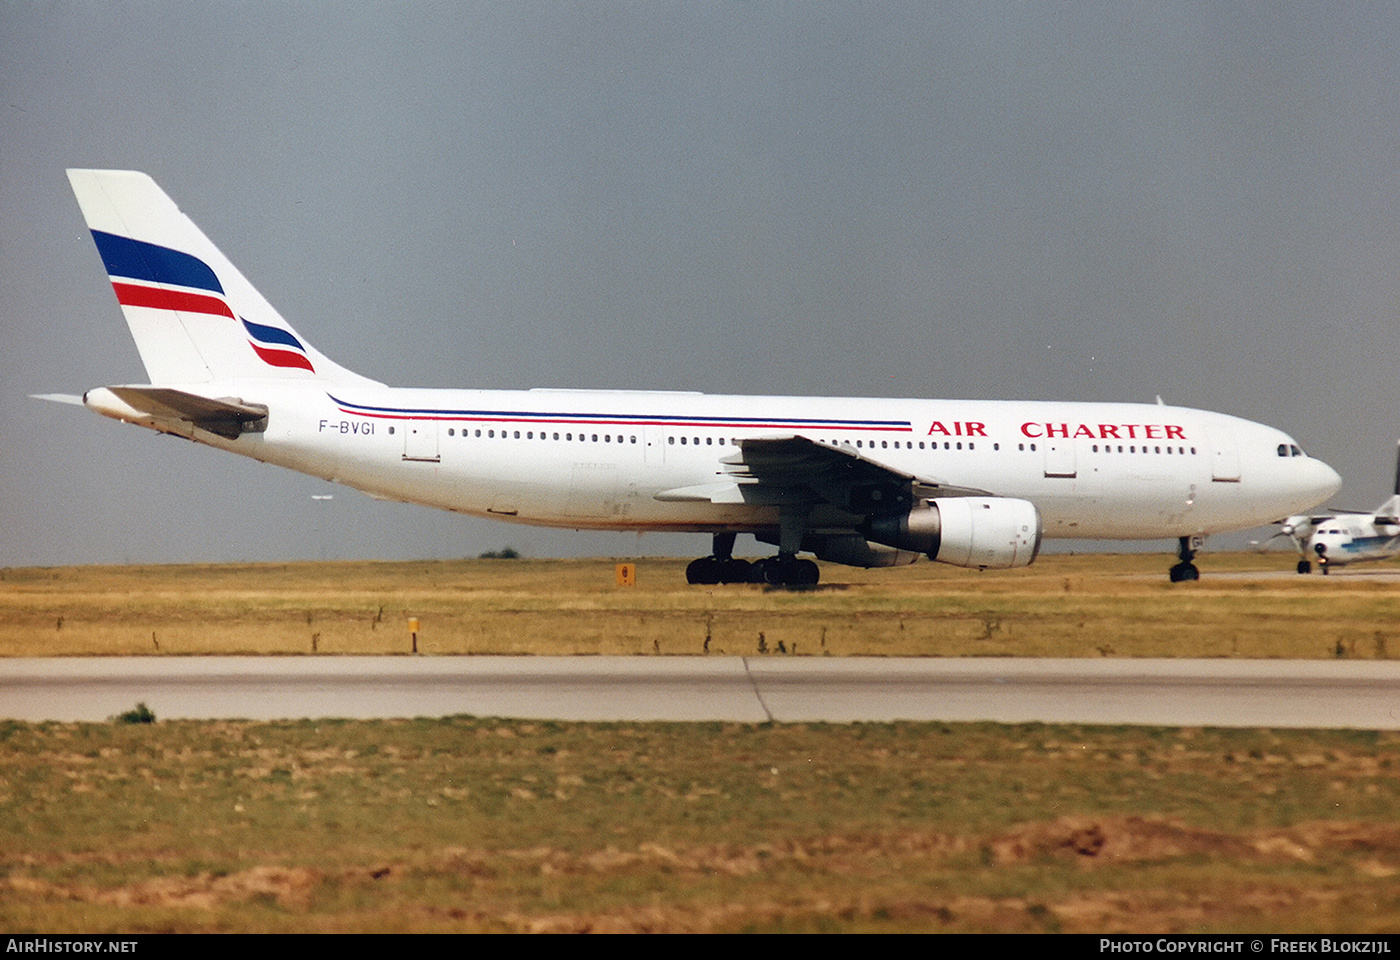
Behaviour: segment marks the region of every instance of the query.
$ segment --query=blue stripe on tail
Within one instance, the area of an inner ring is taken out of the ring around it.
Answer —
[[[97,247],[110,276],[206,290],[222,294],[224,290],[212,269],[203,261],[193,256],[168,248],[95,230],[91,230]]]

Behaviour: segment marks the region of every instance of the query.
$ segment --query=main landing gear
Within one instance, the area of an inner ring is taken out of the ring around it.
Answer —
[[[688,583],[701,585],[747,583],[764,583],[772,585],[806,586],[818,584],[819,568],[815,562],[782,552],[778,556],[750,562],[731,557],[736,535],[733,533],[714,534],[713,555],[695,560],[688,565],[686,573]]]
[[[713,552],[711,556],[694,560],[688,565],[686,573],[688,583],[706,585],[750,582],[751,572],[751,565],[747,560],[732,558],[732,551],[736,537],[735,533],[717,533],[713,539]]]
[[[1169,574],[1171,582],[1195,581],[1199,579],[1199,572],[1196,566],[1191,562],[1194,558],[1198,544],[1192,537],[1180,537],[1178,555],[1180,562],[1171,567]]]

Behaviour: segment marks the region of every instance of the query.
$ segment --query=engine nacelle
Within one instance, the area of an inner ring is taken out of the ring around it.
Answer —
[[[866,568],[888,567],[911,564],[919,559],[920,553],[895,549],[881,544],[868,542],[863,536],[852,534],[848,536],[826,536],[804,539],[803,548],[812,550],[819,559],[851,566]]]
[[[1038,555],[1042,537],[1041,517],[1034,503],[1020,499],[964,497],[926,500],[905,514],[870,519],[864,532],[870,540],[903,550],[915,550],[937,561],[965,567],[1002,569],[1029,565]]]

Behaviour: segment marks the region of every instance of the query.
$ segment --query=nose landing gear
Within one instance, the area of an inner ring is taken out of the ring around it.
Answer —
[[[1318,556],[1319,564],[1323,575],[1328,575],[1330,566],[1327,554],[1327,545],[1323,543],[1318,543],[1313,547]]]
[[[1195,558],[1196,546],[1191,537],[1180,537],[1178,555],[1180,562],[1170,568],[1169,575],[1171,582],[1180,582],[1195,581],[1199,579],[1199,571],[1191,561]]]

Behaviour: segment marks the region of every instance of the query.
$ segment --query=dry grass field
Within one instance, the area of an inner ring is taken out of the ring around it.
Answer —
[[[0,656],[407,653],[409,617],[419,620],[418,650],[424,654],[562,654],[681,655],[728,654],[969,656],[1386,658],[1400,655],[1400,571],[1393,564],[1352,569],[1330,577],[1295,575],[1290,554],[1205,555],[1198,583],[1170,584],[1164,555],[1048,556],[1023,570],[979,572],[926,563],[903,569],[869,571],[825,565],[822,586],[808,590],[744,586],[692,587],[684,583],[684,561],[641,560],[635,586],[617,586],[613,561],[478,560],[402,563],[102,567],[0,570]]]
[[[791,725],[679,724],[570,724],[445,718],[381,722],[0,724],[0,931],[20,932],[1122,932],[1379,933],[1400,930],[1400,736],[1393,734],[969,724]]]
[[[0,932],[31,932],[1122,932],[1385,933],[1400,927],[1400,733],[969,724],[566,724],[451,717],[400,721],[0,723]],[[1297,577],[1283,555],[1203,556],[1200,583],[1169,585],[1164,556],[1047,556],[1025,571],[978,573],[933,565],[869,572],[827,567],[817,590],[685,586],[680,561],[640,561],[636,586],[617,586],[612,561],[500,561],[0,570],[0,656],[408,653],[408,617],[419,618],[421,654],[1104,656],[1383,658],[1398,654],[1394,566],[1366,576]]]

